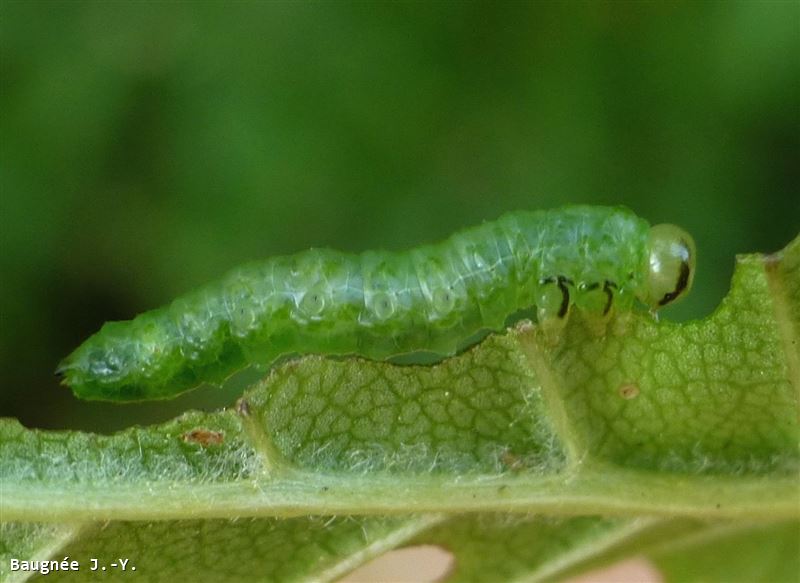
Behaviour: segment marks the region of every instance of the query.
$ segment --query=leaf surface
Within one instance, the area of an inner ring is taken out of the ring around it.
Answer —
[[[88,579],[91,556],[105,564],[126,557],[143,580],[286,581],[335,580],[371,558],[403,545],[432,544],[447,550],[455,561],[448,580],[555,580],[625,557],[644,554],[660,567],[668,580],[747,580],[748,570],[731,549],[743,545],[755,562],[774,565],[769,580],[794,580],[800,515],[800,424],[799,420],[800,238],[779,254],[740,256],[730,293],[716,312],[705,320],[680,325],[657,321],[642,313],[620,313],[603,323],[574,313],[563,330],[546,330],[524,323],[436,366],[403,366],[353,359],[302,358],[275,369],[228,410],[210,413],[190,412],[161,426],[134,427],[114,435],[29,430],[10,419],[0,421],[0,508],[2,523],[0,579],[22,581],[32,572],[10,570],[11,561],[77,560]],[[117,567],[102,575],[107,580],[131,576]],[[75,573],[55,572],[47,577],[71,577]]]

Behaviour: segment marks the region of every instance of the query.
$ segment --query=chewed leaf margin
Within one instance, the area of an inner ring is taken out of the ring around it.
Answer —
[[[114,435],[29,430],[12,419],[0,420],[0,483],[4,562],[9,557],[86,559],[91,548],[138,554],[141,569],[164,569],[161,543],[182,545],[181,560],[173,563],[183,577],[215,561],[231,580],[245,580],[235,566],[256,565],[250,553],[257,549],[263,570],[332,580],[374,555],[401,544],[439,544],[455,552],[458,567],[450,580],[467,580],[490,563],[469,561],[476,556],[496,556],[495,566],[542,581],[645,549],[667,572],[686,573],[679,556],[708,543],[711,534],[733,541],[774,531],[786,550],[797,537],[800,444],[797,353],[800,312],[800,237],[779,254],[739,257],[731,291],[717,311],[705,320],[678,325],[635,314],[620,314],[599,330],[596,321],[576,319],[556,335],[525,323],[437,366],[419,367],[311,356],[283,365],[251,389],[231,409],[212,413],[191,412],[160,426],[132,428]],[[305,556],[296,534],[313,545],[325,544],[330,551],[321,561],[287,562],[269,552],[283,548],[281,556]],[[520,549],[562,539],[548,553],[533,555],[495,549],[491,542],[515,538]],[[225,562],[207,542],[218,535],[229,541]],[[669,541],[686,540],[685,547],[664,545]]]

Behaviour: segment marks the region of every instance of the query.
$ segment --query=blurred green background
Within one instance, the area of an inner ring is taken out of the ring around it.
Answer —
[[[625,204],[652,222],[675,222],[695,234],[700,254],[695,289],[687,301],[664,312],[666,318],[685,319],[709,315],[728,288],[735,252],[778,250],[800,231],[800,2],[607,3],[283,3],[3,2],[0,6],[0,238],[1,252],[0,415],[17,417],[29,427],[111,429],[168,418],[188,407],[210,408],[232,403],[242,387],[195,391],[174,402],[123,406],[79,402],[51,374],[59,360],[107,320],[128,318],[159,305],[245,261],[322,245],[355,251],[371,248],[399,249],[445,237],[453,231],[515,209],[537,209],[571,203]]]

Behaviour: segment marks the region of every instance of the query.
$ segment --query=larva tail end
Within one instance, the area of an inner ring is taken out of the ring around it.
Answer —
[[[67,386],[69,385],[68,375],[69,371],[73,368],[71,364],[65,359],[60,362],[56,368],[54,372],[54,376],[60,380],[60,384]]]

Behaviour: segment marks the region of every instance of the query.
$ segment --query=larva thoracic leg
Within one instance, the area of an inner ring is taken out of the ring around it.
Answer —
[[[500,331],[508,318],[519,311],[534,308],[540,322],[565,322],[573,306],[597,317],[633,307],[634,297],[653,311],[685,294],[691,287],[694,270],[694,245],[689,235],[671,224],[652,227],[626,209],[578,206],[558,210],[513,213],[453,235],[445,241],[404,252],[367,251],[357,256],[321,248],[240,267],[226,277],[174,301],[171,305],[142,314],[129,322],[110,322],[67,357],[57,370],[77,395],[87,399],[130,400],[170,398],[203,382],[218,382],[248,364],[268,365],[284,355],[311,353],[343,355],[353,354],[376,360],[425,350],[445,358],[485,331]]]

